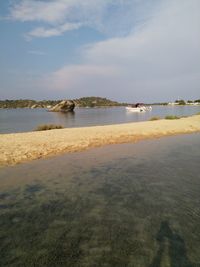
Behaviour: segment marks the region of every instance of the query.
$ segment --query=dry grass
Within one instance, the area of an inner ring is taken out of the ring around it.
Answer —
[[[161,118],[157,116],[150,118],[150,121],[160,120]]]
[[[34,130],[37,131],[43,131],[55,129],[61,129],[64,127],[61,125],[47,124],[43,124],[45,125],[40,125]]]
[[[169,115],[164,118],[168,120],[173,120],[180,119],[180,117],[173,115]]]

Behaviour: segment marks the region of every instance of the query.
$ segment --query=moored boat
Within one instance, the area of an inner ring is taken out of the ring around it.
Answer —
[[[128,107],[130,106],[126,107],[126,110],[132,112],[145,112],[146,110],[142,107],[130,107],[132,106]]]
[[[127,111],[140,113],[141,112],[151,111],[152,109],[152,107],[151,106],[147,106],[139,104],[134,105],[136,106],[127,106],[126,109]]]

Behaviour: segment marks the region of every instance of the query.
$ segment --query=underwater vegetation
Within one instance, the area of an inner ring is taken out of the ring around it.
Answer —
[[[77,164],[70,174],[66,170],[74,167],[67,164],[62,170],[56,162],[53,166],[49,165],[49,175],[45,181],[36,162],[30,171],[37,180],[30,181],[21,185],[11,186],[5,190],[0,192],[0,266],[20,267],[24,266],[51,267],[95,267],[99,266],[112,267],[160,267],[164,266],[179,267],[200,267],[200,205],[200,178],[198,168],[198,149],[194,150],[186,149],[184,141],[183,149],[175,149],[166,155],[161,152],[153,154],[149,152],[151,156],[145,154],[123,157],[104,163],[77,169]],[[192,154],[194,159],[192,164],[189,160]],[[50,170],[57,168],[57,175]]]

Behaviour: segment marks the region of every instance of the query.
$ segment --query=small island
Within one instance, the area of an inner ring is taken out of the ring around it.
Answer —
[[[50,109],[63,101],[63,99],[55,100],[39,100],[41,101],[26,99],[14,100],[10,100],[6,99],[8,100],[0,100],[0,108],[3,109],[24,108],[28,108],[32,109],[39,108],[43,108]],[[71,99],[67,101],[73,101],[76,107],[87,107],[85,108],[91,107],[89,108],[96,107],[107,107],[120,106],[124,106],[128,104],[124,103],[120,103],[116,101],[110,100],[106,98],[101,97],[97,97],[91,96],[93,97],[84,97],[77,99]]]

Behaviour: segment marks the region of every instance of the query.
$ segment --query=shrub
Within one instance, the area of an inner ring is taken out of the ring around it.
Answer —
[[[61,129],[64,127],[61,125],[47,124],[43,124],[45,125],[40,125],[34,130],[37,131],[42,131],[56,129]]]
[[[151,118],[150,117],[150,121],[160,120],[160,117],[156,116]]]
[[[165,117],[165,119],[170,120],[180,119],[181,118],[174,115],[169,115]]]
[[[195,115],[200,115],[200,112],[199,112]]]
[[[177,103],[179,105],[186,105],[186,102],[183,100],[176,100],[175,103]]]

